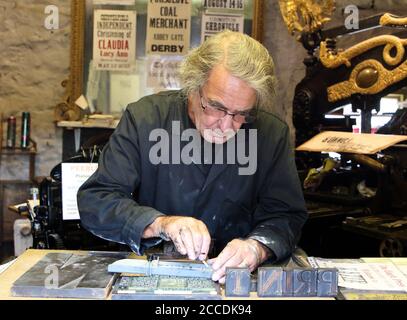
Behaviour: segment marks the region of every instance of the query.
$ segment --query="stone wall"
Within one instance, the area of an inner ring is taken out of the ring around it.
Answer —
[[[69,76],[70,22],[70,1],[62,0],[45,1],[41,0],[0,0],[0,111],[4,117],[15,116],[17,120],[17,136],[16,145],[20,146],[21,118],[21,112],[28,111],[31,115],[31,137],[37,144],[38,154],[36,158],[36,176],[48,176],[52,168],[61,161],[62,147],[62,129],[57,129],[53,121],[54,117],[54,106],[62,100],[66,92],[61,86],[61,82]],[[10,242],[13,238],[13,222],[20,216],[6,208],[10,205],[25,202],[29,193],[28,185],[6,184],[4,188],[0,203],[3,214],[3,227],[0,231],[0,241]],[[25,180],[29,177],[28,173],[29,163],[27,156],[2,156],[0,170],[0,179],[19,180]],[[56,5],[59,10],[59,30],[48,31],[44,26],[44,22],[47,16],[44,9],[49,5]],[[6,139],[6,126],[4,126],[3,139]]]
[[[27,111],[31,113],[31,135],[38,145],[38,153],[36,167],[36,176],[48,175],[53,166],[61,160],[61,153],[62,131],[55,127],[53,114],[54,106],[61,101],[65,94],[65,89],[61,87],[61,82],[68,77],[69,73],[70,23],[70,1],[62,0],[20,0],[16,1],[6,0],[0,0],[0,110],[6,118],[12,115],[17,118],[17,145],[19,145],[21,111]],[[1,168],[1,179],[27,178],[27,161],[23,158],[3,157]],[[48,30],[43,26],[47,15],[44,11],[47,5],[55,5],[59,8],[60,26],[59,30]]]

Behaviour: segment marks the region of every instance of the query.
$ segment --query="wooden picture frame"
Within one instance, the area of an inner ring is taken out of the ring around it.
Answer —
[[[86,0],[71,0],[71,37],[70,60],[70,72],[69,79],[61,84],[68,90],[64,101],[59,104],[55,107],[55,121],[76,121],[83,118],[84,113],[75,103],[78,98],[83,94],[84,83],[85,57],[85,38],[86,16]],[[262,43],[263,37],[263,31],[264,19],[263,15],[265,5],[264,0],[252,0],[253,9],[252,26],[252,31],[251,36]]]

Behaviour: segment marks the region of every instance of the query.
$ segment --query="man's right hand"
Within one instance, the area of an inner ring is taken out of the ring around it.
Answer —
[[[205,260],[208,254],[211,241],[211,238],[208,230],[205,224],[201,221],[191,217],[175,216],[160,216],[151,224],[145,229],[142,236],[143,238],[160,237],[167,241],[171,240],[179,253],[183,255],[188,255],[188,258],[192,260]]]

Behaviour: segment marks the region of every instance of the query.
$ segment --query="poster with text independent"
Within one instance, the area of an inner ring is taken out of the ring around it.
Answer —
[[[136,12],[128,10],[94,10],[93,60],[96,70],[124,71],[129,72],[134,71],[136,60]]]
[[[148,3],[147,26],[146,45],[146,55],[184,55],[188,52],[190,44],[191,24],[191,6],[192,0],[188,0],[170,1],[149,0]]]

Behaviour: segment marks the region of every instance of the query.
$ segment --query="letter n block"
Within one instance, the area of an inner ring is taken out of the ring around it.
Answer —
[[[283,286],[283,296],[287,297],[292,296],[293,296],[294,285],[293,270],[292,268],[286,268],[284,269]]]
[[[301,297],[312,297],[317,295],[317,270],[310,268],[304,268],[300,269],[293,269],[293,276],[294,280],[293,285],[293,292],[294,296]]]
[[[333,297],[337,296],[338,292],[338,269],[322,268],[318,269],[317,292],[317,296],[322,297]]]
[[[249,268],[226,268],[225,296],[230,297],[250,297],[251,280],[250,276],[251,274]]]
[[[257,291],[257,295],[260,297],[281,297],[283,294],[283,284],[285,276],[285,273],[283,269],[278,267],[258,267]]]

